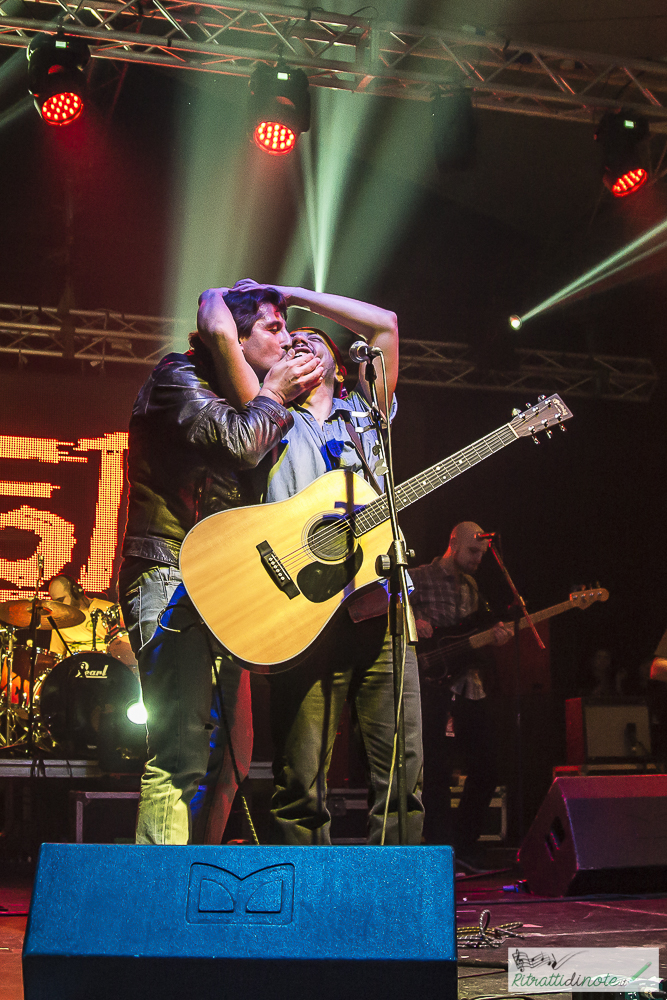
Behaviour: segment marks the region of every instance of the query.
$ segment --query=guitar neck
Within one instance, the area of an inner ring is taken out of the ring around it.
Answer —
[[[556,605],[530,615],[533,623],[537,624],[577,606],[573,601],[567,600]],[[474,634],[467,639],[472,648],[480,648],[493,642],[493,628],[488,630]],[[528,622],[523,616],[519,622],[519,630],[528,627]]]
[[[399,511],[405,508],[497,452],[519,438],[510,424],[506,424],[451,456],[437,463],[398,486],[396,490],[396,504]],[[354,532],[357,537],[374,528],[388,519],[389,515],[385,497],[380,497],[355,514],[354,521]]]

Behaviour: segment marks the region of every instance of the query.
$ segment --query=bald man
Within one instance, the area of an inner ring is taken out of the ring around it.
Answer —
[[[484,680],[486,652],[471,650],[463,664],[457,659],[457,679],[422,677],[422,703],[424,746],[424,775],[425,839],[427,843],[452,843],[461,866],[474,870],[481,868],[476,845],[497,781],[495,718]],[[420,639],[430,639],[437,628],[448,628],[470,619],[483,606],[474,576],[489,546],[489,542],[476,536],[485,533],[477,523],[466,521],[458,524],[452,530],[446,552],[428,564],[410,570],[415,589],[411,599]],[[450,798],[450,786],[454,757],[453,742],[466,775],[465,787],[453,823]],[[494,642],[500,644],[506,642],[512,633],[510,628],[499,622],[494,628]]]

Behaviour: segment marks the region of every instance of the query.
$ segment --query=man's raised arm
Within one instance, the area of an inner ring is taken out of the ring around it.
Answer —
[[[355,334],[366,339],[371,346],[379,348],[383,352],[387,374],[388,395],[393,396],[398,376],[398,326],[396,314],[381,307],[355,299],[331,293],[317,292],[299,287],[270,285],[284,296],[289,306],[302,306],[321,316],[331,319]],[[378,390],[382,410],[386,412],[382,389],[380,360],[376,359],[375,365],[378,376]],[[238,289],[256,287],[257,283],[245,278],[234,286]],[[365,364],[360,369],[360,382],[366,395],[370,400],[370,392],[363,374]]]
[[[228,288],[212,288],[200,294],[197,321],[198,332],[202,341],[212,354],[219,391],[236,409],[241,409],[249,402],[259,396],[266,396],[284,405],[318,384],[323,376],[323,368],[317,357],[295,357],[293,350],[287,351],[282,359],[268,371],[260,388],[259,378],[246,360],[240,344],[236,324],[223,296]]]

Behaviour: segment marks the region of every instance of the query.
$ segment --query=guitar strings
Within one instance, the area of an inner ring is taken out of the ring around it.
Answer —
[[[468,446],[449,458],[445,459],[409,480],[396,489],[399,509],[405,507],[484,459],[495,453],[517,438],[512,430],[510,440],[503,440],[503,431],[507,432],[508,424]],[[317,537],[318,545],[332,544],[351,532],[355,538],[386,520],[388,516],[386,498],[382,495],[354,513],[355,520],[369,520],[368,525],[362,527],[362,531],[356,534],[350,518],[341,518],[319,532]],[[311,545],[306,543],[283,556],[276,554],[286,569],[295,567],[311,560],[314,553]],[[443,471],[449,473],[446,479],[442,478]],[[372,523],[378,513],[381,518]]]

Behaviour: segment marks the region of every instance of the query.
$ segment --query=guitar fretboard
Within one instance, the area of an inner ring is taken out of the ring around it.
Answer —
[[[399,511],[403,509],[505,447],[519,438],[509,423],[451,456],[439,462],[403,483],[396,490],[396,504]],[[380,497],[353,515],[353,533],[358,537],[386,521],[389,516],[386,498]]]

